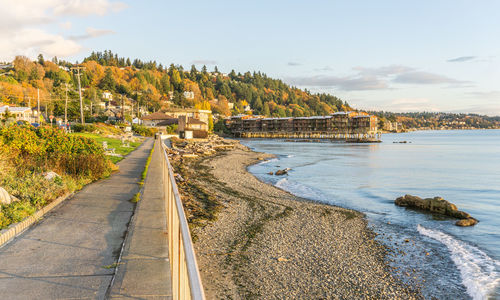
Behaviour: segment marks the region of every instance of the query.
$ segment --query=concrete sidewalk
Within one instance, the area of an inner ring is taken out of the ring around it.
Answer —
[[[134,204],[129,201],[139,190],[138,182],[153,143],[150,139],[119,163],[120,171],[109,178],[89,185],[48,214],[40,222],[0,249],[0,299],[104,299],[115,274],[114,264],[117,262],[128,226],[134,211]]]
[[[114,282],[111,289],[110,299],[171,299],[171,283],[166,226],[166,217],[165,204],[163,198],[162,169],[161,161],[162,149],[158,141],[155,148],[145,183],[142,197],[139,202],[130,225],[121,260],[118,266]]]

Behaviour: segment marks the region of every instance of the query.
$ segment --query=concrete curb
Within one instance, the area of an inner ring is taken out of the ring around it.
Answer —
[[[72,196],[75,193],[68,193],[56,199],[36,212],[32,215],[26,218],[22,221],[18,223],[4,231],[0,235],[0,247],[1,247],[9,242],[14,238],[23,232],[36,222],[44,217],[43,216],[65,200]]]

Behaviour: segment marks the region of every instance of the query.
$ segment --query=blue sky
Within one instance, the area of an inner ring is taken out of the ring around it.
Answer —
[[[0,22],[0,60],[7,60],[17,53],[34,57],[40,52],[50,57],[55,55],[72,61],[80,60],[92,51],[109,49],[123,56],[157,61],[167,65],[174,63],[189,68],[191,64],[206,65],[212,70],[215,63],[221,71],[260,71],[294,85],[314,91],[331,93],[340,97],[358,108],[397,111],[429,111],[470,112],[500,116],[500,1],[477,1],[368,1],[164,1],[58,0],[43,1],[29,0],[0,0],[0,5],[7,15]]]

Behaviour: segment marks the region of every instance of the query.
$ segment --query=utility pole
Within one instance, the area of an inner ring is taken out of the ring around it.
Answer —
[[[121,105],[122,121],[123,121],[125,120],[124,115],[124,105],[123,94],[121,94]]]
[[[93,102],[97,103],[96,102],[96,90],[94,87],[94,97]],[[92,110],[92,104],[93,104],[91,101],[91,117],[93,113]]]
[[[38,111],[37,112],[38,122],[40,122],[40,113],[41,115],[40,108],[40,101],[39,92],[39,88],[37,88],[37,104],[38,108],[37,106]]]
[[[83,125],[85,124],[83,108],[83,102],[81,90],[80,70],[80,69],[84,69],[84,67],[76,66],[78,67],[73,67],[70,69],[75,70],[76,68],[77,72],[77,75],[79,91],[80,106],[80,110],[81,124]]]
[[[67,114],[68,98],[68,85],[66,82],[65,99],[65,104],[64,119],[65,125],[66,125],[68,121],[67,118]]]

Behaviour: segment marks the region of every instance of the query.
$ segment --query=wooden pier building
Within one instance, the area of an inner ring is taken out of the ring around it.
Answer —
[[[378,122],[377,117],[363,112],[337,112],[327,116],[298,117],[276,118],[265,118],[257,116],[248,116],[246,115],[234,116],[226,120],[226,125],[236,137],[251,138],[278,138],[301,139],[327,139],[344,140],[350,142],[380,142],[380,134],[378,131]]]

